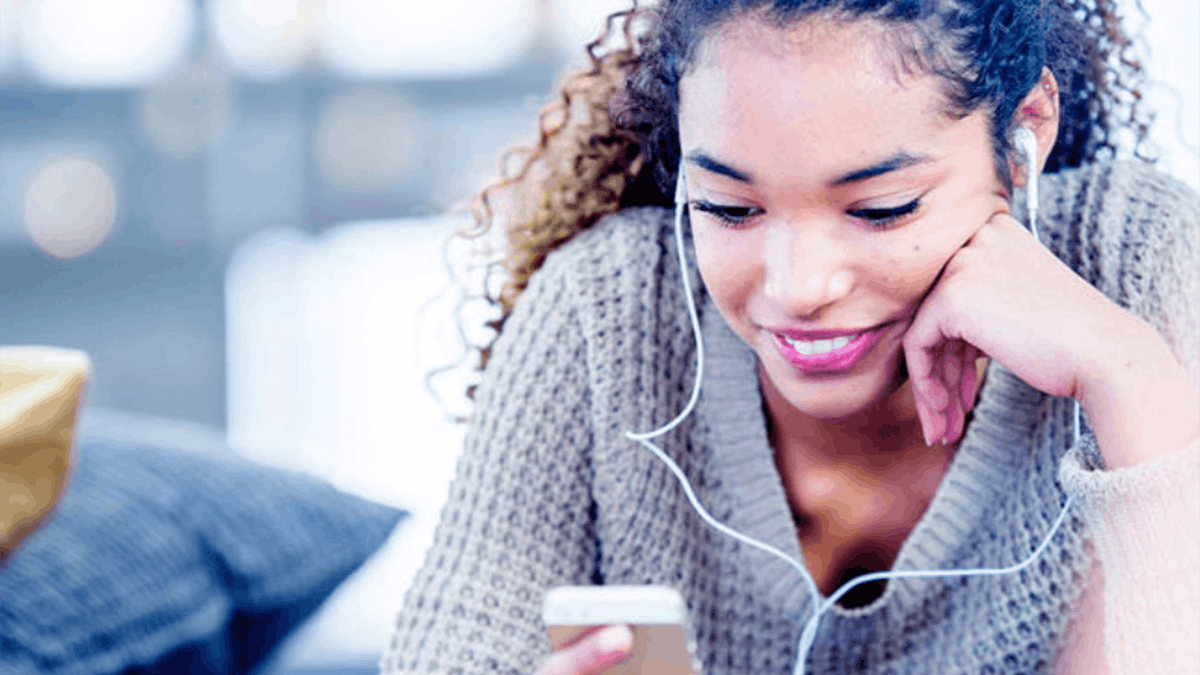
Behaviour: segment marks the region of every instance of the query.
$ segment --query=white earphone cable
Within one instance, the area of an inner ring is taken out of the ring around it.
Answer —
[[[675,197],[675,238],[687,306],[694,334],[696,353],[696,376],[691,397],[688,403],[678,416],[660,428],[644,433],[625,432],[626,437],[640,443],[667,465],[679,481],[690,503],[703,520],[718,531],[750,546],[758,548],[782,559],[798,571],[807,584],[813,597],[819,597],[819,592],[811,576],[803,565],[777,548],[742,534],[718,521],[702,506],[685,475],[677,464],[649,440],[667,433],[680,424],[694,409],[700,394],[704,365],[704,353],[702,335],[688,274],[682,231],[682,221],[687,199],[686,185],[681,164]]]
[[[700,394],[704,363],[704,352],[698,316],[687,271],[687,265],[682,233],[682,221],[687,199],[684,169],[681,161],[677,177],[675,200],[675,236],[686,301],[695,338],[696,352],[696,376],[690,400],[681,413],[662,427],[646,433],[625,432],[626,437],[641,444],[664,463],[678,480],[689,502],[705,522],[721,533],[780,558],[799,572],[812,598],[819,603],[821,595],[811,575],[801,562],[775,547],[738,532],[718,521],[702,506],[681,467],[649,440],[667,433],[679,425],[694,410]],[[794,675],[804,675],[807,656],[816,638],[820,617],[842,597],[857,585],[874,581],[903,578],[930,578],[956,576],[984,576],[1010,574],[1030,565],[1047,547],[1063,522],[1073,499],[1068,495],[1060,513],[1044,540],[1023,562],[1008,567],[946,570],[906,570],[871,573],[854,578],[840,587],[814,611],[802,631],[798,646]],[[1031,232],[1037,237],[1036,218],[1036,177],[1033,171],[1035,155],[1024,152],[1029,161],[1029,203]],[[1080,404],[1075,400],[1073,417],[1074,427],[1074,445],[1080,441]]]
[[[681,160],[680,171],[675,193],[675,236],[685,297],[691,322],[694,332],[697,357],[696,372],[692,395],[688,403],[680,414],[670,422],[656,430],[645,433],[626,432],[626,436],[632,440],[643,441],[665,434],[676,427],[692,412],[699,398],[703,376],[704,361],[703,342],[699,326],[698,316],[694,301],[689,277],[687,271],[686,259],[682,233],[682,218],[687,197]]]

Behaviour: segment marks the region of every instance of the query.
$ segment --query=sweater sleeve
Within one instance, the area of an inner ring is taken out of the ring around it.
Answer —
[[[1060,476],[1065,490],[1076,497],[1075,506],[1090,522],[1098,558],[1103,569],[1104,651],[1111,673],[1123,675],[1182,672],[1200,662],[1200,535],[1200,439],[1150,463],[1113,471],[1089,470],[1086,456],[1098,452],[1092,436],[1086,436],[1081,447],[1073,448],[1064,459]]]
[[[1200,439],[1170,450],[1156,461],[1117,470],[1106,471],[1093,435],[1087,433],[1062,459],[1059,477],[1064,489],[1077,500],[1075,508],[1090,524],[1103,577],[1103,639],[1105,660],[1113,674],[1184,672],[1200,661],[1200,506]],[[1125,167],[1098,178],[1105,200],[1096,211],[1093,235],[1102,241],[1086,242],[1093,251],[1106,251],[1106,259],[1096,265],[1100,290],[1155,327],[1170,344],[1192,387],[1198,389],[1197,313],[1200,308],[1200,264],[1197,237],[1200,227],[1200,200],[1184,186],[1145,170]]]
[[[495,346],[476,396],[475,408],[454,479],[431,546],[405,598],[392,639],[379,664],[384,673],[523,674],[533,673],[551,651],[540,613],[544,589],[559,585],[592,583],[597,553],[593,526],[590,407],[584,339],[577,318],[582,284],[572,283],[561,258],[552,253],[518,301]]]

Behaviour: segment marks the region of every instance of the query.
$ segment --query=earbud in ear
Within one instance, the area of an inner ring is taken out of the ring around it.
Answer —
[[[1027,210],[1029,214],[1030,230],[1037,239],[1038,235],[1036,222],[1038,198],[1037,193],[1037,173],[1038,148],[1036,136],[1031,130],[1025,127],[1018,127],[1014,132],[1014,144],[1024,159],[1026,170],[1026,184]]]
[[[1014,133],[1014,143],[1025,161],[1029,175],[1029,179],[1032,179],[1033,169],[1036,166],[1038,150],[1037,141],[1036,137],[1032,131],[1025,127],[1018,127]]]

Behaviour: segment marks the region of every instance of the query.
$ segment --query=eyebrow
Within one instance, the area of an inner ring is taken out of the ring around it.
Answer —
[[[931,161],[932,157],[925,155],[918,155],[899,150],[891,156],[873,165],[844,174],[831,182],[831,186],[841,186],[851,183],[860,182],[887,173]],[[728,177],[741,182],[753,185],[755,181],[749,173],[733,167],[712,157],[702,150],[697,149],[688,153],[685,158],[689,162],[707,171]]]
[[[890,157],[872,166],[850,172],[832,181],[832,186],[840,186],[856,182],[860,182],[880,175],[931,161],[933,159],[926,155],[916,155],[903,151],[899,151]]]
[[[713,158],[702,150],[697,149],[690,152],[685,158],[689,162],[707,171],[728,177],[738,181],[753,185],[754,181],[750,174],[732,167]]]

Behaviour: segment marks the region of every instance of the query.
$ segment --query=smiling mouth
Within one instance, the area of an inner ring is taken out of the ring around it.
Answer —
[[[851,342],[861,338],[865,331],[849,336],[842,336],[831,339],[811,340],[794,340],[779,332],[777,336],[795,349],[799,353],[805,355],[822,354],[845,348]]]
[[[809,372],[832,372],[848,370],[864,359],[878,343],[890,322],[853,334],[813,340],[796,339],[783,332],[773,332],[776,346],[783,358],[802,370]]]

